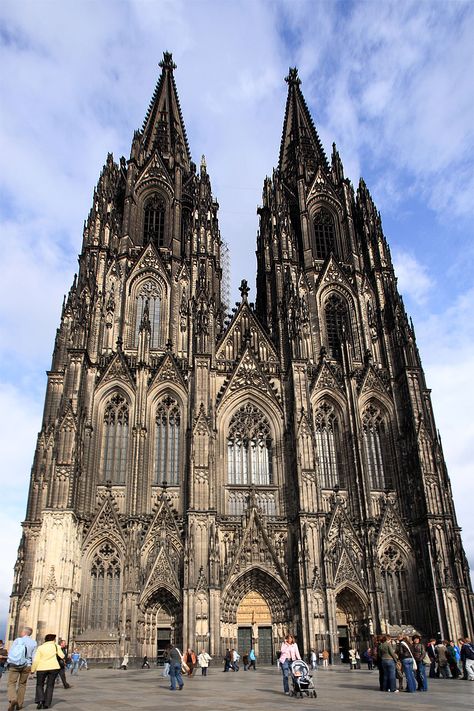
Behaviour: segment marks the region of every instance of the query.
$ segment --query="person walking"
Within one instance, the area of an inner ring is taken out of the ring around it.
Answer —
[[[128,665],[129,661],[129,655],[126,653],[123,658],[120,667],[120,669],[127,670]],[[74,655],[71,655],[71,659],[73,656]],[[70,672],[73,673],[73,672],[74,671]]]
[[[145,655],[143,659],[142,665],[141,668],[143,669],[145,668],[150,669],[150,664],[149,664],[147,655]]]
[[[67,644],[65,640],[59,639],[59,645],[63,653],[64,657],[62,664],[60,662],[60,667],[58,677],[61,681],[64,689],[68,689],[72,686],[67,682],[66,675],[67,662],[68,660]]]
[[[179,691],[183,689],[184,684],[181,673],[181,666],[184,660],[180,650],[176,647],[170,644],[168,644],[166,648],[166,657],[169,663],[170,686],[169,689],[175,692],[177,684]]]
[[[183,657],[184,661],[188,667],[187,673],[188,677],[192,677],[195,670],[197,660],[194,650],[189,648],[186,652]]]
[[[289,696],[289,683],[288,678],[290,671],[290,664],[291,662],[301,658],[301,656],[295,639],[292,634],[288,634],[281,646],[281,650],[279,660],[283,678],[283,689],[285,694]]]
[[[326,649],[324,649],[322,653],[323,664],[323,668],[326,669],[328,668],[329,664],[329,651]]]
[[[79,671],[80,653],[79,651],[76,647],[71,655],[72,668],[71,666],[71,675],[78,675]],[[127,658],[127,662],[128,664],[128,660]],[[125,667],[126,669],[126,664]]]
[[[256,657],[254,648],[252,646],[252,648],[249,653],[248,658],[249,661],[248,666],[248,670],[252,667],[255,672],[256,670]]]
[[[27,681],[30,673],[32,663],[37,647],[36,641],[31,637],[33,630],[29,627],[24,627],[19,637],[14,640],[10,648],[7,659],[8,669],[8,676],[7,697],[9,702],[8,711],[14,711],[23,707]]]
[[[460,675],[457,656],[457,648],[453,640],[446,643],[446,655],[449,669],[452,679],[458,679]]]
[[[47,634],[45,637],[45,642],[37,648],[31,668],[31,672],[36,674],[36,684],[35,701],[37,704],[37,709],[47,709],[51,707],[55,681],[60,668],[60,663],[57,658],[64,660],[64,654],[60,647],[56,642],[56,634]]]
[[[224,667],[223,672],[228,672],[231,666],[231,652],[229,648],[227,648],[224,657]]]
[[[380,641],[378,645],[378,654],[379,664],[381,664],[383,669],[383,690],[387,692],[398,693],[396,686],[396,668],[397,656],[394,651],[390,640],[391,639],[384,635],[380,637]]]
[[[205,649],[202,649],[200,653],[197,658],[197,661],[201,669],[202,676],[207,676],[207,672],[209,665],[209,663],[212,659]]]
[[[417,682],[418,691],[426,692],[428,688],[424,659],[426,654],[426,650],[418,635],[414,635],[412,638],[412,653],[417,665],[417,669],[415,673],[415,677]]]

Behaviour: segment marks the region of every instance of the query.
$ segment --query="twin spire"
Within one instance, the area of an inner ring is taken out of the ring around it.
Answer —
[[[149,106],[142,129],[142,144],[147,154],[157,147],[163,157],[171,156],[181,162],[186,170],[190,170],[191,156],[173,73],[176,66],[170,52],[164,52],[163,59],[159,65],[162,70]],[[302,160],[311,172],[316,172],[319,165],[329,171],[327,158],[300,88],[301,82],[295,67],[290,69],[285,80],[289,87],[285,113],[279,160],[280,171],[287,179],[291,179],[297,170],[298,163]]]

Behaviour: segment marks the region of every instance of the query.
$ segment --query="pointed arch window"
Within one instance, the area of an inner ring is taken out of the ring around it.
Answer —
[[[129,406],[123,396],[117,393],[107,402],[104,412],[103,425],[102,456],[102,479],[117,484],[125,484],[127,465],[127,459],[129,435]]]
[[[315,215],[313,220],[315,241],[315,258],[319,260],[324,260],[331,252],[336,253],[335,227],[333,217],[328,210],[321,208]]]
[[[343,485],[338,457],[339,443],[339,429],[338,420],[332,406],[328,403],[324,402],[317,409],[315,415],[315,428],[316,448],[319,462],[320,482],[322,488],[333,488],[337,485]]]
[[[409,617],[409,609],[407,579],[406,560],[400,549],[392,544],[387,544],[379,554],[383,591],[383,600],[385,617],[391,625],[400,625],[407,624]]]
[[[145,308],[148,302],[149,317],[151,329],[150,348],[157,349],[162,346],[162,293],[156,281],[150,279],[140,285],[136,293],[136,299],[137,303],[136,308],[135,325],[134,344],[137,348],[140,328]]]
[[[179,484],[180,460],[180,449],[181,415],[179,404],[172,398],[168,396],[158,405],[156,414],[155,425],[155,447],[154,470],[154,484],[162,484],[166,481],[168,485],[175,486]]]
[[[165,228],[166,206],[165,200],[159,194],[155,193],[145,202],[144,211],[144,244],[152,243],[158,248],[164,246],[165,234]]]
[[[106,542],[94,555],[91,566],[91,590],[89,610],[89,616],[90,626],[94,629],[113,630],[117,629],[119,625],[121,582],[121,571],[120,558],[116,550],[110,543]]]
[[[392,482],[389,467],[389,441],[386,424],[380,411],[371,404],[363,414],[362,418],[364,445],[367,468],[370,485],[374,489],[384,489],[392,486]]]
[[[247,403],[234,414],[229,425],[228,443],[228,483],[239,485],[272,485],[272,450],[271,429],[268,421],[261,411],[251,403]]]
[[[337,359],[341,358],[341,340],[344,334],[352,344],[352,335],[349,322],[347,303],[338,293],[331,293],[325,303],[326,330],[327,338],[328,350],[330,357]]]

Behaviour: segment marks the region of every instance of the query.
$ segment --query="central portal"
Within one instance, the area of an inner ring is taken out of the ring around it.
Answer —
[[[241,601],[238,607],[237,614],[237,622],[238,628],[237,632],[238,650],[241,656],[248,655],[250,649],[254,648],[258,664],[273,664],[272,635],[272,620],[269,607],[262,596],[257,591],[249,591]]]

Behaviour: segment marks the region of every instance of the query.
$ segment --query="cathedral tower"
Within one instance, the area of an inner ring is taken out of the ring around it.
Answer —
[[[303,649],[329,647],[335,657],[354,643],[363,648],[374,633],[412,626],[423,632],[454,636],[473,633],[473,596],[444,460],[413,330],[400,297],[380,217],[363,180],[355,194],[335,147],[329,163],[305,103],[296,69],[291,69],[278,168],[265,180],[257,246],[257,306],[249,304],[247,283],[242,281],[240,301],[228,320],[222,301],[222,240],[204,156],[198,170],[192,161],[175,83],[172,56],[165,52],[161,72],[142,130],[134,133],[129,161],[108,156],[94,193],[92,209],[85,224],[79,270],[63,306],[48,381],[43,422],[37,445],[11,600],[9,638],[13,638],[22,624],[30,624],[39,637],[52,630],[79,643],[89,658],[108,660],[120,656],[160,658],[168,640],[220,654],[226,646],[256,647],[261,661],[271,661],[282,635],[290,628],[297,630]]]

